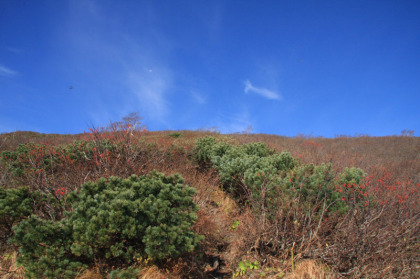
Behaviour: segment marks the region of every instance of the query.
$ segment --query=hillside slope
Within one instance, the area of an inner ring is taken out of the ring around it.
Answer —
[[[420,209],[420,137],[389,137],[293,138],[260,134],[239,134],[223,135],[215,133],[191,131],[131,132],[123,129],[112,132],[94,130],[80,135],[54,135],[29,132],[18,132],[0,135],[1,168],[0,186],[4,189],[15,189],[27,185],[30,190],[52,194],[57,200],[64,201],[66,193],[79,190],[83,183],[113,176],[126,178],[133,174],[143,176],[154,170],[169,175],[179,173],[188,185],[198,190],[192,199],[199,208],[193,231],[204,236],[199,249],[178,258],[155,261],[139,260],[131,265],[138,268],[138,278],[304,278],[337,278],[342,276],[350,278],[414,278],[420,275],[419,245]],[[10,226],[19,224],[3,213],[0,207],[0,215],[3,225],[1,238],[3,250],[0,278],[20,278],[25,270],[15,265],[18,245],[11,246],[5,242],[13,233]],[[218,163],[221,159],[230,164],[238,157],[229,157],[249,145],[257,142],[264,143],[269,151],[262,155],[244,154],[258,160],[241,170],[234,170],[235,176],[221,177],[226,169]],[[106,278],[105,274],[116,268],[127,269],[128,265],[116,263],[114,267],[98,259],[78,278]],[[288,169],[266,170],[258,164],[284,151],[289,152],[295,163]],[[210,147],[219,155],[209,154],[209,161],[200,161],[197,156],[197,140],[210,135],[224,151]],[[50,209],[47,202],[43,210],[38,208],[33,212],[41,214],[44,219],[61,220],[63,209]],[[345,185],[338,185],[347,169],[361,168],[365,173],[363,180],[346,180]],[[327,187],[324,196],[311,200],[312,187]],[[341,203],[342,211],[326,211]],[[337,198],[328,203],[327,191]],[[300,194],[289,194],[296,189]]]

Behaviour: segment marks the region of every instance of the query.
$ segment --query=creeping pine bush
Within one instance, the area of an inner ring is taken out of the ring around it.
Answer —
[[[225,189],[241,201],[251,201],[259,207],[276,209],[279,199],[293,201],[298,201],[309,207],[316,212],[325,212],[326,208],[330,212],[346,213],[349,209],[349,199],[359,207],[365,201],[366,193],[362,193],[364,173],[361,169],[355,168],[345,169],[343,173],[336,175],[331,164],[324,164],[317,166],[312,164],[306,165],[296,160],[287,152],[279,153],[270,149],[263,143],[252,143],[239,146],[235,146],[222,142],[218,142],[214,137],[206,137],[197,140],[195,147],[195,159],[204,166],[212,166],[218,170],[220,179]],[[343,188],[342,185],[348,186]]]
[[[263,143],[252,143],[239,146],[235,146],[222,142],[217,142],[215,138],[211,137],[206,137],[197,140],[195,148],[196,160],[200,163],[209,163],[219,171],[219,176],[223,186],[237,198],[246,201],[252,198],[253,200],[262,198],[263,195],[268,200],[274,200],[276,195],[277,189],[280,185],[279,180],[286,175],[287,171],[293,169],[296,163],[288,152],[278,153],[270,149]]]
[[[14,244],[20,246],[20,251],[18,258],[18,263],[22,265],[26,268],[26,274],[28,278],[73,278],[83,269],[87,267],[87,259],[74,255],[71,250],[71,246],[73,241],[71,224],[66,218],[58,222],[42,219],[35,215],[30,218],[21,222],[18,226],[14,227],[14,235],[12,239]]]
[[[32,192],[26,187],[15,189],[5,189],[0,187],[0,239],[4,241],[12,234],[12,227],[26,217],[30,216],[34,210],[34,206],[35,202],[39,203],[41,196],[39,192]]]
[[[173,138],[177,138],[182,137],[182,133],[178,132],[173,132],[168,135]]]
[[[21,222],[15,229],[14,243],[21,246],[21,255],[18,260],[27,268],[29,277],[38,278],[66,278],[74,276],[84,267],[98,261],[112,263],[112,265],[128,266],[138,258],[148,258],[156,260],[179,256],[192,251],[198,246],[201,237],[192,232],[191,227],[197,218],[196,214],[197,208],[192,199],[195,189],[186,185],[180,175],[165,176],[161,173],[154,171],[147,175],[139,177],[134,175],[126,179],[113,177],[108,180],[100,179],[96,182],[89,182],[83,185],[80,192],[71,192],[66,201],[72,205],[72,210],[67,213],[67,217],[58,222],[46,221],[35,216]]]
[[[207,163],[210,163],[211,158],[214,154],[213,148],[214,149],[217,143],[217,141],[214,137],[210,137],[206,136],[208,137],[200,138],[198,139],[195,144],[194,151],[194,156],[198,163],[202,164],[203,165]]]
[[[331,164],[322,164],[318,166],[312,164],[307,165],[298,165],[293,171],[289,173],[284,185],[285,189],[289,196],[303,201],[317,211],[324,209],[323,206],[328,206],[329,212],[335,212],[337,211],[344,212],[348,210],[347,204],[342,199],[342,195],[336,188],[336,180],[334,179],[335,175]]]

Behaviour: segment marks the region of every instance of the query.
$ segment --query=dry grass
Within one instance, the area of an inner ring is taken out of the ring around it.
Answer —
[[[169,276],[160,270],[156,266],[152,266],[150,267],[146,267],[140,270],[140,271],[137,277],[139,279],[160,279],[175,278]],[[98,268],[92,268],[94,269],[89,269],[85,271],[82,275],[79,276],[75,279],[106,279],[107,277],[100,272]]]
[[[141,271],[138,278],[141,279],[165,279],[170,278],[162,272],[155,266],[153,266]]]
[[[16,259],[17,257],[17,252],[5,252],[1,254],[0,265],[0,279],[24,279],[25,277],[25,269],[22,267],[17,265]]]
[[[105,279],[105,278],[101,273],[98,268],[92,268],[87,270],[82,274],[75,279]]]
[[[332,273],[329,268],[329,267],[315,260],[304,260],[297,263],[293,272],[289,273],[284,279],[330,279],[337,278],[337,274]]]

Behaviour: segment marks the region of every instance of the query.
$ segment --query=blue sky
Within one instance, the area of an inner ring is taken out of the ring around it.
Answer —
[[[131,112],[138,110],[150,130],[178,130],[216,127],[224,133],[245,131],[251,125],[254,132],[293,136],[300,134],[329,137],[337,135],[367,134],[373,136],[400,134],[403,129],[415,130],[418,136],[420,128],[420,1],[225,1],[173,0],[165,1],[91,0],[51,1],[0,0],[0,132],[27,130],[48,133],[80,133],[92,124],[99,126],[121,118]]]

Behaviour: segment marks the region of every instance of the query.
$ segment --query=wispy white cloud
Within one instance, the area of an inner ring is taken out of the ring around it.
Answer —
[[[195,101],[199,104],[206,104],[206,99],[203,95],[196,91],[191,91],[191,95]]]
[[[19,73],[15,71],[8,68],[4,66],[0,65],[0,76],[9,77],[15,76],[15,75]]]
[[[98,1],[73,1],[67,21],[67,34],[61,35],[61,41],[65,43],[69,53],[74,68],[80,68],[83,73],[83,80],[88,80],[92,87],[98,87],[106,83],[104,90],[92,90],[91,97],[104,100],[93,109],[100,119],[103,112],[113,106],[112,112],[108,115],[114,119],[119,115],[124,115],[132,111],[137,111],[148,121],[148,125],[157,126],[169,122],[171,111],[171,93],[174,72],[168,65],[167,61],[171,44],[167,42],[165,37],[154,24],[155,16],[153,10],[146,5],[141,10],[141,27],[135,33],[124,25],[127,24],[123,8],[116,9],[111,13]],[[122,85],[125,90],[123,95],[120,91]],[[71,46],[67,46],[68,40]]]
[[[244,84],[245,85],[244,90],[245,93],[252,92],[262,96],[268,99],[275,100],[279,100],[279,102],[282,98],[280,94],[276,93],[276,92],[265,88],[257,87],[253,86],[251,82],[248,80],[246,80]]]
[[[130,93],[134,95],[137,100],[139,106],[147,117],[156,120],[165,122],[165,116],[167,116],[170,110],[169,108],[168,91],[171,81],[170,75],[164,72],[162,73],[158,70],[154,70],[153,72],[145,71],[139,71],[128,73],[128,86]]]

